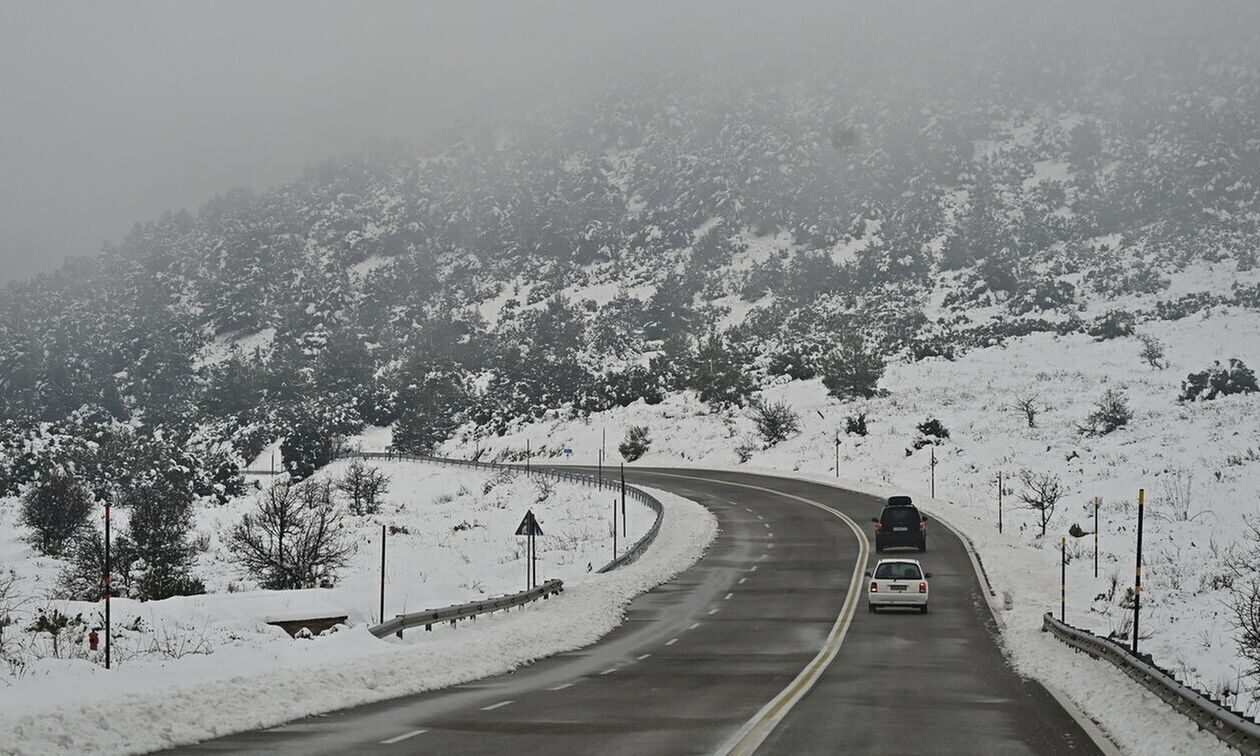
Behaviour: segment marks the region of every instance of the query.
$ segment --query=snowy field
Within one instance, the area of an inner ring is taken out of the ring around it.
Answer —
[[[506,671],[540,657],[590,644],[615,627],[630,599],[693,564],[716,533],[715,519],[697,504],[659,492],[667,513],[660,537],[638,563],[605,575],[593,572],[611,559],[612,494],[570,484],[417,462],[372,462],[390,477],[390,489],[380,515],[350,518],[357,552],[336,588],[281,592],[254,590],[235,570],[222,544],[224,533],[251,505],[250,498],[198,509],[197,530],[209,543],[196,568],[210,594],[142,603],[117,598],[113,605],[115,668],[107,672],[81,638],[63,639],[56,659],[46,638],[17,632],[41,606],[94,619],[102,605],[48,599],[63,564],[37,555],[21,540],[12,499],[0,505],[0,563],[15,570],[24,603],[6,637],[22,662],[0,671],[0,753],[136,752],[271,725],[308,714],[441,687]],[[567,590],[559,598],[472,623],[408,633],[402,642],[377,640],[366,628],[379,619],[380,525],[396,530],[387,539],[386,616],[522,590],[525,586],[524,539],[512,535],[527,509],[533,509],[545,534],[538,541],[538,579],[562,578]],[[312,639],[294,640],[265,619],[348,614],[349,627]],[[654,513],[628,499],[627,518],[631,543],[652,525]],[[348,463],[339,461],[320,474],[340,476]]]
[[[651,407],[639,404],[582,420],[540,422],[490,442],[489,455],[524,448],[527,438],[543,456],[569,446],[576,462],[593,462],[604,432],[611,450],[629,425],[648,425],[653,445],[638,464],[764,469],[834,480],[835,438],[839,436],[841,483],[882,493],[905,490],[973,538],[1002,603],[1009,596],[1012,609],[1002,609],[1009,651],[1018,668],[1065,692],[1135,752],[1178,752],[1177,740],[1151,741],[1189,728],[1188,719],[1157,727],[1153,722],[1172,719],[1171,711],[1154,700],[1145,715],[1128,713],[1131,686],[1124,677],[1077,655],[1040,630],[1042,613],[1059,608],[1059,542],[1073,524],[1093,531],[1093,497],[1101,497],[1099,578],[1093,578],[1093,538],[1069,539],[1067,622],[1104,634],[1130,631],[1126,588],[1133,583],[1137,490],[1146,490],[1141,650],[1188,682],[1222,696],[1246,712],[1260,712],[1257,689],[1236,646],[1226,583],[1230,556],[1248,547],[1246,523],[1258,514],[1260,482],[1260,394],[1249,394],[1192,404],[1177,403],[1185,375],[1234,356],[1260,365],[1260,322],[1253,313],[1219,309],[1212,314],[1143,327],[1166,343],[1169,366],[1159,371],[1141,362],[1136,337],[1097,342],[1088,337],[1039,334],[968,354],[954,362],[935,360],[891,365],[880,385],[888,396],[845,405],[827,396],[818,380],[786,383],[763,392],[769,401],[788,401],[800,417],[802,432],[740,465],[735,447],[757,442],[753,422],[742,413],[714,414],[688,394]],[[1041,538],[1036,511],[1020,508],[1021,470],[1058,475],[1066,491]],[[1129,425],[1105,436],[1087,437],[1077,429],[1109,387],[1124,390],[1135,415]],[[936,501],[928,502],[931,448],[914,449],[918,424],[930,417],[939,419],[952,435],[936,448]],[[1032,429],[1013,403],[1034,396],[1043,408]],[[845,417],[867,411],[869,436],[845,435]],[[997,473],[1005,475],[1004,533],[997,533]],[[1193,738],[1180,752],[1200,752],[1216,743]],[[454,442],[446,450],[457,457],[466,449]]]

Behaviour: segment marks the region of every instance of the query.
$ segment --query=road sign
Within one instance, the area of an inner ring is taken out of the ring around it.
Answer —
[[[567,456],[571,456],[573,452],[574,451],[570,448],[566,448],[565,450],[564,448],[564,454]]]
[[[526,512],[526,514],[517,529],[514,535],[521,536],[536,536],[543,535],[543,532],[531,510]]]

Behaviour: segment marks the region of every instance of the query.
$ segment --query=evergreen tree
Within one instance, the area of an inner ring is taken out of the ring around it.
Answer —
[[[734,406],[743,406],[756,387],[747,373],[747,355],[713,332],[700,346],[692,363],[688,386],[697,392],[701,401],[717,409]]]
[[[197,556],[189,537],[193,529],[192,496],[188,489],[174,486],[162,479],[152,483],[139,486],[122,498],[120,504],[130,509],[127,531],[133,560],[132,596],[142,600],[155,600],[177,595],[204,593],[203,584],[190,574]]]

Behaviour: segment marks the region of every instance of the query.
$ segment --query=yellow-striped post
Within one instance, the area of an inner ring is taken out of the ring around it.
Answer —
[[[1135,656],[1138,655],[1138,648],[1142,571],[1142,546],[1144,503],[1144,489],[1140,489],[1138,497],[1138,517],[1136,551],[1136,561],[1134,595],[1134,619],[1133,623],[1132,652]]]
[[[1060,621],[1065,623],[1066,600],[1066,537],[1061,537],[1061,606]]]

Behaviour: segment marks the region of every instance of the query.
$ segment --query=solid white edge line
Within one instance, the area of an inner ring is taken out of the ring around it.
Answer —
[[[854,615],[862,593],[863,574],[869,557],[869,539],[854,520],[844,513],[808,498],[764,487],[724,480],[669,473],[650,472],[649,475],[680,478],[757,490],[811,505],[840,519],[851,529],[858,541],[858,552],[845,601],[828,635],[825,645],[788,686],[766,704],[715,752],[716,756],[753,753],[794,706],[810,690],[837,655]]]
[[[380,744],[389,745],[395,744],[413,737],[426,733],[428,730],[418,729],[395,737],[380,741]]]

